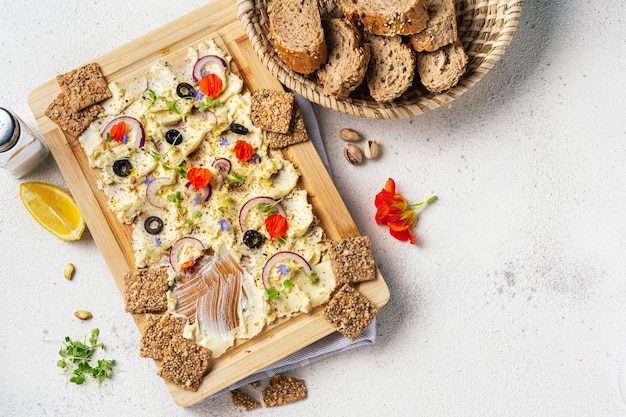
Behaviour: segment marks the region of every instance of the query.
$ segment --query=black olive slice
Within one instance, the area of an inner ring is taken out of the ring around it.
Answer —
[[[165,137],[166,140],[168,144],[175,146],[181,144],[183,140],[183,136],[181,132],[175,129],[171,129],[166,132]]]
[[[116,160],[113,164],[112,168],[114,173],[119,176],[122,177],[126,177],[131,174],[130,173],[133,167],[129,159],[121,159],[120,160]]]
[[[196,93],[194,87],[191,85],[187,83],[181,83],[177,85],[176,91],[178,96],[182,98],[194,98]]]
[[[248,131],[248,129],[244,126],[240,124],[236,123],[233,123],[230,125],[230,129],[233,133],[241,135],[247,135]]]
[[[258,231],[254,230],[247,230],[244,234],[243,239],[243,243],[250,248],[253,249],[260,247],[263,242],[264,238]]]
[[[144,227],[147,233],[155,235],[156,234],[160,233],[162,230],[164,225],[163,220],[156,216],[151,216],[146,219],[144,223]]]

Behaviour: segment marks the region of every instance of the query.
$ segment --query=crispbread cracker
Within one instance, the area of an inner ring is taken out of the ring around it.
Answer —
[[[333,297],[323,311],[323,316],[341,333],[350,340],[354,342],[374,319],[379,313],[379,308],[349,284],[345,284]]]
[[[203,377],[207,373],[212,355],[211,350],[181,336],[175,336],[170,342],[160,367],[157,373],[162,378],[183,388],[192,391],[197,391]]]
[[[304,380],[285,375],[275,374],[272,378],[262,393],[264,405],[267,407],[271,407],[286,404],[305,399],[307,398],[307,392]]]
[[[58,75],[56,79],[67,99],[67,103],[72,110],[77,111],[81,110],[108,98],[112,97],[112,93],[109,88],[106,80],[98,64],[96,63],[90,63],[64,74]]]
[[[371,242],[369,236],[361,236],[348,238],[337,242],[331,242],[329,246],[329,255],[338,286],[345,283],[354,283],[376,279],[376,267],[371,248]]]
[[[126,312],[133,313],[157,313],[167,311],[167,305],[168,275],[167,268],[162,268],[147,268],[131,270],[125,275],[124,280],[125,285],[124,294],[124,298],[126,306]]]
[[[266,131],[286,134],[289,130],[292,116],[295,97],[293,93],[266,89],[256,89],[252,95],[251,110],[251,120],[254,125]]]
[[[181,336],[187,321],[186,317],[167,315],[163,316],[153,315],[147,318],[142,333],[142,337],[140,343],[140,351],[139,353],[141,357],[148,357],[159,360],[162,359],[169,344],[172,339],[177,336]]]
[[[98,103],[79,111],[74,111],[69,105],[64,94],[60,93],[50,104],[44,112],[45,115],[54,122],[64,131],[76,138],[87,128],[103,109]]]
[[[292,116],[290,126],[288,132],[285,134],[273,132],[266,132],[266,136],[270,149],[278,149],[299,143],[307,141],[310,139],[306,129],[303,115],[296,101],[294,104],[294,112]]]
[[[261,407],[261,403],[253,398],[247,393],[240,389],[235,389],[230,392],[233,405],[244,408],[248,411],[259,408]]]

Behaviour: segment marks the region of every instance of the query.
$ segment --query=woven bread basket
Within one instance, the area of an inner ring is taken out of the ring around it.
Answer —
[[[369,96],[366,88],[359,87],[348,98],[342,99],[325,95],[315,75],[303,75],[288,69],[275,51],[269,37],[269,20],[267,14],[267,6],[271,0],[238,0],[239,17],[254,49],[263,63],[278,80],[289,89],[324,107],[340,112],[373,119],[393,119],[411,117],[450,103],[456,98],[480,81],[504,53],[517,27],[521,12],[522,0],[456,0],[459,38],[464,47],[469,59],[467,70],[456,86],[439,94],[430,93],[416,80],[412,87],[399,98],[387,103],[378,103]],[[318,0],[322,18],[340,13],[332,0]]]

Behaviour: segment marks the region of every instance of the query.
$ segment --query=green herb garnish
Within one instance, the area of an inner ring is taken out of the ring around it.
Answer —
[[[317,274],[313,272],[308,277],[310,283],[313,284],[317,284],[315,283],[319,282],[319,278]]]
[[[284,288],[290,288],[294,286],[294,284],[291,280],[287,279],[283,281],[283,284]]]
[[[177,203],[182,200],[182,195],[180,191],[178,191],[175,193],[167,195],[167,199],[168,201],[173,203]]]
[[[99,329],[93,328],[88,343],[84,340],[73,340],[69,337],[65,337],[62,348],[59,352],[61,359],[57,361],[57,366],[66,370],[65,374],[69,376],[69,381],[78,385],[83,384],[89,376],[100,383],[105,379],[109,379],[112,377],[113,367],[116,361],[102,359],[98,360],[95,368],[90,363],[93,355],[99,347],[104,351],[104,345],[102,342],[98,343]]]
[[[278,297],[279,294],[277,290],[273,287],[272,287],[267,290],[267,291],[269,299],[272,300]]]

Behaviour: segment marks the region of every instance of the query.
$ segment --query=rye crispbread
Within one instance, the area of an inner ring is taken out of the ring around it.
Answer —
[[[307,398],[307,392],[304,380],[289,376],[277,374],[272,377],[269,383],[262,392],[263,402],[266,407],[270,407],[282,405],[305,399]]]
[[[181,336],[175,336],[170,342],[164,356],[160,367],[157,372],[160,377],[187,390],[193,391],[197,391],[204,376],[207,373],[212,356],[211,350]]]
[[[270,149],[278,149],[299,143],[307,141],[310,139],[306,129],[303,115],[297,103],[294,103],[294,110],[288,132],[285,134],[273,132],[266,132],[266,136]]]
[[[187,317],[168,315],[163,316],[155,315],[150,315],[146,320],[142,333],[142,337],[140,341],[140,349],[139,353],[141,357],[148,357],[159,360],[162,359],[169,344],[172,339],[177,336],[182,336],[184,328],[187,322]]]
[[[50,104],[44,112],[45,115],[59,126],[64,131],[73,137],[77,137],[87,128],[103,109],[99,104],[95,104],[82,110],[74,111],[69,105],[64,94],[60,93]]]
[[[252,95],[251,110],[251,120],[254,125],[266,131],[286,134],[289,130],[293,113],[293,109],[295,98],[294,93],[273,90],[269,89],[256,89]]]
[[[323,311],[323,316],[327,320],[342,334],[349,339],[354,342],[369,325],[379,313],[379,308],[349,284],[346,284],[338,290]]]
[[[128,271],[124,278],[124,297],[126,308],[126,312],[133,313],[157,313],[167,311],[167,293],[169,282],[169,278],[167,268],[145,268],[132,270]]]
[[[341,285],[345,283],[354,283],[376,279],[376,267],[371,248],[371,242],[368,236],[350,237],[337,242],[330,242],[328,251],[337,285]]]
[[[233,405],[244,408],[248,411],[259,408],[261,407],[261,403],[253,398],[247,393],[240,389],[235,389],[230,392]]]
[[[98,64],[96,63],[90,63],[64,74],[58,75],[56,79],[67,100],[67,103],[72,110],[77,111],[81,110],[113,96],[109,88],[106,80]]]

